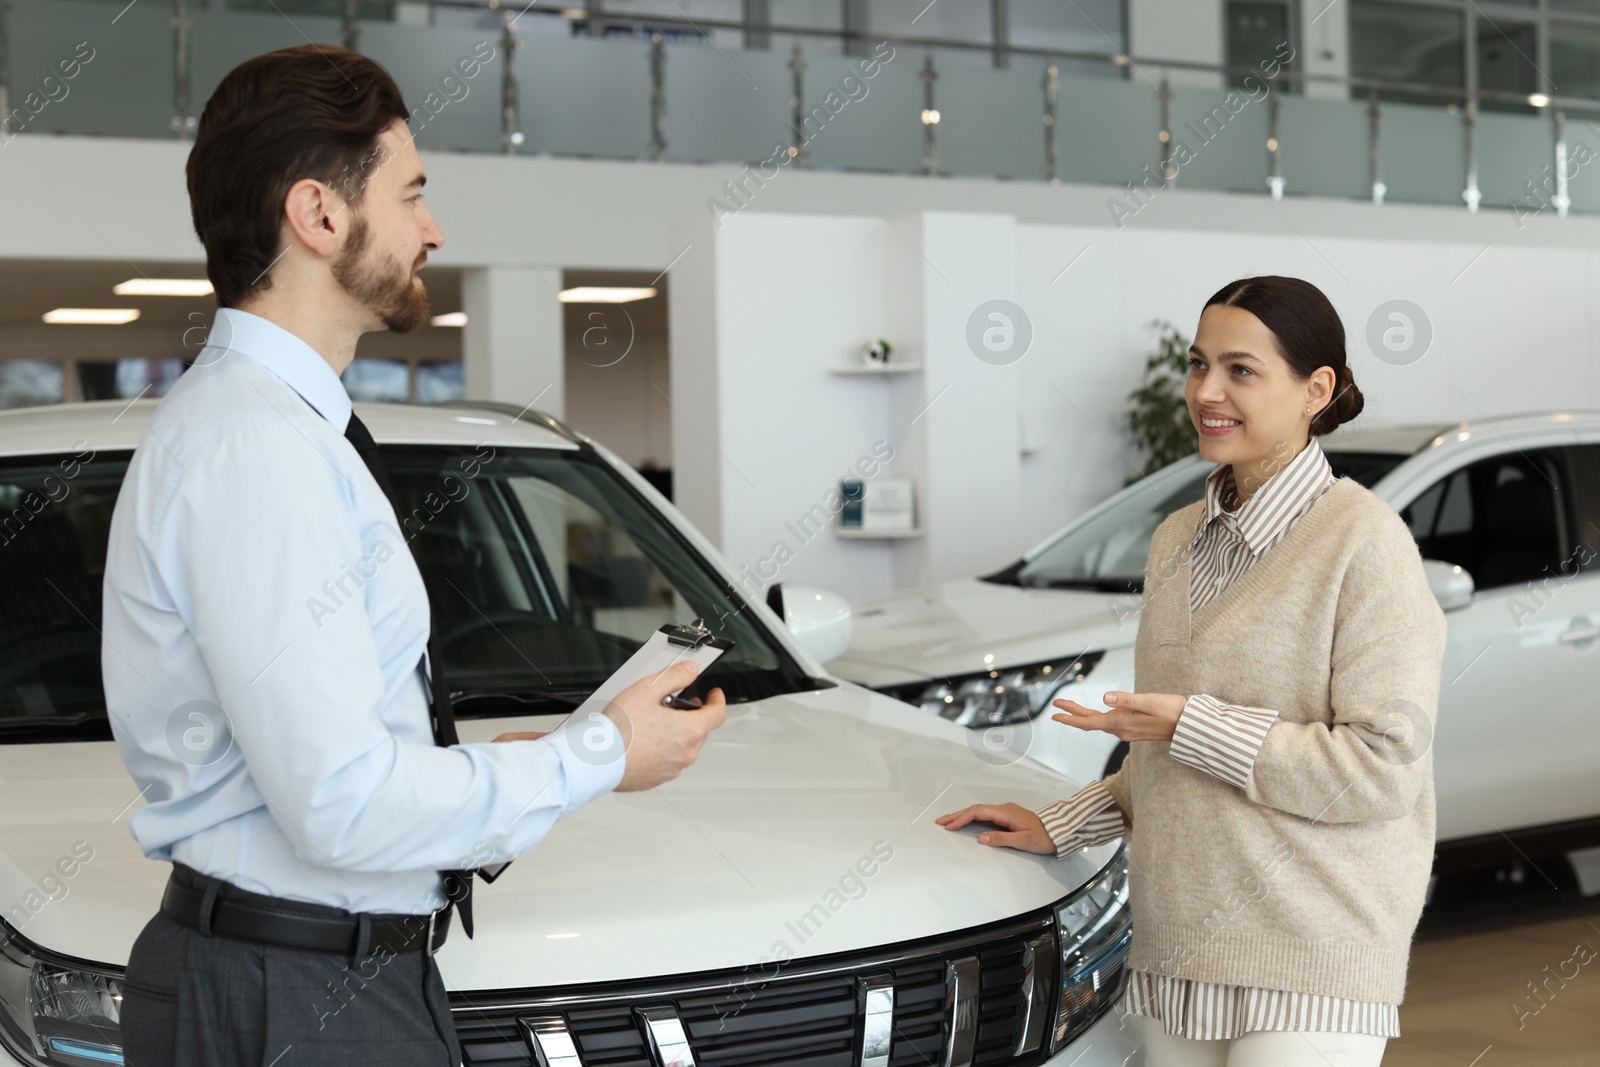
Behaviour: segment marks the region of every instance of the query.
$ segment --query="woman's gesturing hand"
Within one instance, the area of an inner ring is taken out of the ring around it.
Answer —
[[[937,817],[935,821],[949,830],[956,830],[974,821],[985,821],[1004,827],[1004,831],[987,831],[980,834],[977,839],[981,844],[1010,847],[1037,854],[1054,855],[1056,850],[1037,813],[1014,803],[997,805],[976,804],[956,812]]]
[[[1069,699],[1058,699],[1052,702],[1054,707],[1062,708],[1066,714],[1054,714],[1051,720],[1084,730],[1108,732],[1124,741],[1171,740],[1175,727],[1187,701],[1187,697],[1173,694],[1147,694],[1112,691],[1105,694],[1104,699],[1111,709],[1103,712],[1088,708]]]

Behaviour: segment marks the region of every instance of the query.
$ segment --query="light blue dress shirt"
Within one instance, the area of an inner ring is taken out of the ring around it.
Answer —
[[[251,891],[359,911],[423,913],[443,903],[438,872],[502,861],[532,850],[557,820],[619,784],[625,766],[613,724],[601,716],[607,738],[584,737],[574,721],[541,740],[436,747],[430,729],[427,681],[419,668],[429,635],[429,607],[423,583],[391,504],[344,434],[352,404],[332,366],[296,336],[258,315],[222,308],[204,349],[155,410],[134,454],[112,516],[104,582],[102,665],[110,728],[145,801],[129,827],[148,858],[178,861]]]

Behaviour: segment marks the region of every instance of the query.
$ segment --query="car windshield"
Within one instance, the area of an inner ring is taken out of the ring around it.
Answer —
[[[491,716],[565,710],[578,703],[662,625],[702,618],[713,632],[737,642],[688,692],[721,686],[732,703],[818,687],[745,609],[747,604],[637,490],[601,459],[583,451],[498,448],[485,460],[486,446],[383,446],[403,529],[429,590],[450,688],[461,716]],[[63,455],[0,459],[0,742],[109,738],[101,680],[99,619],[109,525],[130,453],[101,452],[62,481]],[[482,461],[474,478],[461,477],[474,461]]]
[[[1024,561],[987,578],[992,581],[1035,588],[1069,588],[1132,593],[1141,592],[1151,537],[1161,522],[1172,513],[1204,497],[1206,477],[1216,466],[1197,462],[1168,476],[1150,478],[1128,489],[1125,496],[1101,513],[1071,527],[1031,560]],[[1369,488],[1407,457],[1402,453],[1331,451],[1325,453],[1335,476],[1347,476]]]

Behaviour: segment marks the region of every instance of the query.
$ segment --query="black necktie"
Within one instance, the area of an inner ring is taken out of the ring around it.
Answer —
[[[432,693],[431,726],[437,744],[443,748],[459,743],[455,721],[444,680],[442,662],[437,635],[430,610],[430,631],[427,647],[426,661],[431,669],[430,681]],[[400,508],[375,442],[362,421],[352,412],[345,433],[398,514]],[[455,903],[464,933],[471,939],[473,932],[471,901],[474,871],[440,871],[444,879],[446,897]]]

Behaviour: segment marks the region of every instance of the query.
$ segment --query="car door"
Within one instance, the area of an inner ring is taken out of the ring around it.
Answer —
[[[1441,477],[1400,509],[1424,557],[1458,564],[1473,576],[1476,589],[1472,604],[1449,613],[1449,642],[1443,672],[1434,752],[1440,840],[1489,834],[1600,814],[1600,780],[1593,772],[1593,754],[1600,749],[1600,719],[1594,707],[1600,648],[1600,531],[1579,525],[1595,522],[1592,479],[1600,467],[1594,454],[1564,447],[1515,449],[1469,463]]]

